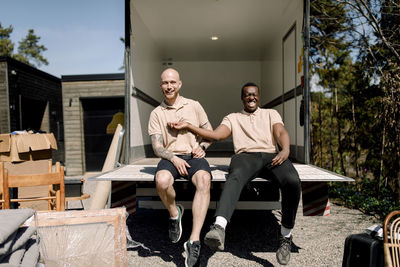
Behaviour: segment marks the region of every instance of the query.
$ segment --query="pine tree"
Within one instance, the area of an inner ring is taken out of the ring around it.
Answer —
[[[3,28],[0,21],[0,55],[5,56],[12,56],[13,51],[14,49],[14,45],[10,38],[10,36],[13,30],[13,28],[11,25],[7,28]]]
[[[14,44],[10,38],[13,28],[11,24],[8,28],[3,28],[0,21],[0,56],[8,56],[16,59],[27,64],[38,67],[43,64],[48,66],[48,60],[41,54],[48,49],[43,45],[39,44],[40,37],[35,34],[33,29],[29,29],[26,37],[22,39],[19,43],[18,48],[18,53],[14,53]]]
[[[22,40],[19,43],[18,50],[18,54],[14,55],[16,59],[26,63],[30,65],[32,61],[37,63],[33,65],[40,66],[43,64],[48,65],[48,61],[42,56],[42,53],[48,49],[43,45],[39,45],[39,43],[40,37],[36,36],[33,29],[29,29],[27,36]]]

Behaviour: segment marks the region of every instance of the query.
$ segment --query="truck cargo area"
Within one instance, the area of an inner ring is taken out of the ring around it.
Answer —
[[[130,32],[128,60],[128,78],[130,93],[129,107],[130,111],[129,154],[130,162],[150,156],[152,151],[150,138],[147,133],[147,123],[151,111],[162,99],[159,81],[162,70],[168,67],[173,67],[179,71],[183,85],[180,92],[183,96],[197,100],[202,104],[213,127],[218,126],[224,116],[232,112],[238,112],[243,108],[240,96],[242,85],[247,82],[254,82],[260,86],[260,106],[277,109],[282,117],[291,137],[291,158],[304,163],[304,127],[300,125],[300,104],[304,94],[301,85],[303,71],[303,45],[302,40],[303,18],[303,1],[299,0],[294,1],[252,0],[248,1],[234,0],[207,0],[203,1],[185,0],[153,1],[135,0],[130,2]],[[213,143],[208,155],[218,152],[233,152],[231,139]]]

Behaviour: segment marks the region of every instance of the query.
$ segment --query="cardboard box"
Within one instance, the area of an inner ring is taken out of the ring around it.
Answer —
[[[47,159],[45,160],[30,161],[18,162],[5,162],[4,165],[5,169],[7,169],[9,175],[24,175],[29,174],[48,173],[49,171],[49,160]]]
[[[29,133],[25,134],[20,134],[16,135],[6,134],[0,134],[0,161],[7,162],[16,162],[37,160],[52,159],[52,149],[57,149],[57,144],[54,136],[52,133],[46,134],[34,134]]]

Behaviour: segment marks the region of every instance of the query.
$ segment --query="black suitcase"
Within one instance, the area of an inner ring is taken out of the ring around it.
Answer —
[[[350,235],[346,238],[345,243],[344,253],[342,267],[384,267],[384,260],[383,241],[375,238],[365,232],[360,234],[354,234]]]

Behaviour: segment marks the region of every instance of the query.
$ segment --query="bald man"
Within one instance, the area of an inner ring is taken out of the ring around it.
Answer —
[[[168,68],[162,72],[160,85],[164,98],[163,102],[153,110],[150,116],[148,127],[148,132],[151,137],[152,145],[155,155],[161,158],[158,164],[155,176],[156,188],[161,200],[167,209],[170,215],[169,222],[169,237],[172,242],[176,243],[180,240],[182,233],[182,225],[181,221],[184,210],[183,206],[176,204],[175,199],[176,194],[173,185],[175,180],[180,177],[187,179],[193,183],[196,189],[193,201],[192,209],[193,219],[192,231],[189,240],[184,243],[185,254],[185,266],[191,266],[195,265],[198,259],[200,251],[200,234],[206,215],[209,206],[210,194],[211,169],[205,158],[205,151],[210,145],[209,141],[199,140],[198,136],[189,131],[181,131],[169,128],[166,123],[176,121],[186,121],[201,128],[212,130],[206,114],[199,102],[185,98],[179,94],[182,84],[178,71],[172,68]]]

